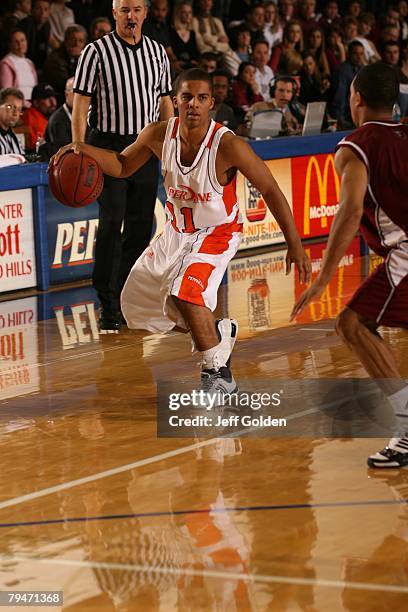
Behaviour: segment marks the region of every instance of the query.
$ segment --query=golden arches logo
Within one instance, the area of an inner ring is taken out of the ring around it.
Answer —
[[[327,206],[329,168],[331,168],[334,180],[336,195],[336,204],[338,203],[340,194],[340,181],[335,169],[334,162],[334,156],[330,154],[326,156],[322,173],[318,162],[315,156],[310,156],[306,172],[304,206],[304,234],[310,234],[310,229],[311,187],[312,171],[314,170],[316,175],[318,187],[320,206]],[[320,216],[322,229],[327,227],[327,214]]]

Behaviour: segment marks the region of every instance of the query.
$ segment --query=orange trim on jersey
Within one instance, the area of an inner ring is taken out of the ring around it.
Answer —
[[[231,182],[223,188],[223,195],[222,193],[223,200],[227,214],[230,215],[237,201],[236,189],[236,185],[237,179],[235,175]]]
[[[218,130],[222,127],[223,127],[222,124],[218,123],[216,123],[214,128],[207,145],[207,148],[211,148],[214,138]]]
[[[206,263],[193,263],[185,270],[177,297],[182,300],[199,305],[205,306],[205,303],[202,294],[207,288],[209,278],[216,266]]]
[[[205,238],[198,252],[199,253],[203,253],[216,255],[224,253],[229,248],[229,243],[232,237],[233,233],[242,232],[243,224],[238,222],[238,213],[232,222],[220,225],[215,228],[214,231]]]
[[[179,118],[177,117],[174,123],[173,129],[171,137],[172,139],[176,138],[179,124]]]

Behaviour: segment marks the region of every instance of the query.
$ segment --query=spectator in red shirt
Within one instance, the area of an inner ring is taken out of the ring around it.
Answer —
[[[331,74],[335,74],[337,69],[346,59],[346,49],[342,39],[342,31],[338,26],[334,26],[327,34],[326,54],[328,61]]]
[[[48,119],[57,107],[56,91],[49,85],[44,83],[40,83],[33,88],[32,95],[32,106],[23,113],[22,125],[28,127],[27,144],[27,151],[35,151],[37,142],[42,140],[48,123]]]
[[[238,75],[232,84],[232,100],[233,98],[235,108],[243,114],[256,102],[263,101],[263,97],[260,93],[260,88],[256,80],[256,66],[250,62],[242,62],[239,68]]]

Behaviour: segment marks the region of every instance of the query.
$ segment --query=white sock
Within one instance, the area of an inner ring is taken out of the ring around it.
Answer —
[[[408,435],[408,386],[405,386],[397,392],[387,397],[393,407],[395,416],[396,424],[395,435],[401,437]]]

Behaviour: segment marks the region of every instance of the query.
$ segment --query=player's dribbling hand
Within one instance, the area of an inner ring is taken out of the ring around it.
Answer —
[[[317,278],[306,291],[304,291],[298,300],[295,304],[292,310],[290,317],[291,322],[297,315],[301,313],[308,304],[314,300],[320,297],[323,292],[325,285],[321,283]]]
[[[311,276],[311,263],[307,255],[302,246],[288,248],[286,259],[286,275],[290,274],[292,263],[294,263],[298,271],[299,277],[299,281],[302,283],[309,283]]]
[[[57,153],[52,156],[49,163],[48,171],[55,165],[57,165],[61,157],[68,151],[72,150],[75,154],[79,154],[80,152],[80,144],[82,143],[74,143],[74,142],[60,148],[57,152]]]

